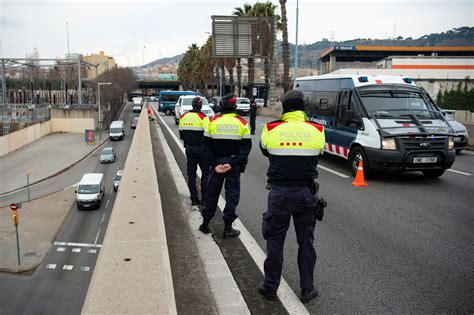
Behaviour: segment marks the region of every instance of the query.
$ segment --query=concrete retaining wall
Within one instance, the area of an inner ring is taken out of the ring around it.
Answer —
[[[84,133],[84,130],[89,129],[94,129],[94,118],[52,118],[52,132],[56,132],[79,133]]]
[[[0,137],[0,156],[3,156],[24,146],[52,132],[51,124],[52,125],[50,120],[45,122],[39,123],[28,127]]]
[[[102,248],[97,261],[82,312],[84,314],[177,314],[163,217],[155,167],[154,163],[147,111],[143,109],[125,165],[124,172]]]

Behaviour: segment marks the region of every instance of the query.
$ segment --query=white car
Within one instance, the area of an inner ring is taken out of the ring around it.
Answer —
[[[175,122],[177,126],[179,123],[179,119],[183,114],[192,110],[192,100],[197,96],[193,95],[184,95],[180,96],[175,106]],[[206,115],[209,119],[213,118],[215,115],[213,110],[210,106],[206,98],[202,97],[201,96],[202,102],[202,107],[201,112]]]
[[[250,111],[250,99],[246,98],[238,97],[240,98],[237,98],[236,106],[237,104],[236,112],[241,115],[245,115],[249,113]]]
[[[134,104],[132,108],[132,111],[137,113],[140,112],[141,112],[142,108],[143,107],[139,104]]]
[[[258,98],[255,99],[255,100],[257,107],[263,107],[264,105],[264,99]]]

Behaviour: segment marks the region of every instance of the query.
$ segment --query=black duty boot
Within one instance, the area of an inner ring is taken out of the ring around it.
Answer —
[[[206,234],[209,234],[211,232],[209,226],[209,222],[211,221],[207,219],[203,219],[203,221],[201,225],[200,224],[199,229],[202,233]]]
[[[266,299],[270,301],[274,301],[277,299],[277,295],[274,293],[272,293],[265,287],[263,282],[259,285],[258,290],[258,292],[266,298]]]
[[[225,222],[225,226],[223,234],[223,237],[224,239],[236,237],[240,235],[240,231],[232,228],[232,222]]]
[[[301,289],[301,297],[300,299],[302,303],[307,303],[312,299],[318,296],[318,291],[314,288],[312,289]]]

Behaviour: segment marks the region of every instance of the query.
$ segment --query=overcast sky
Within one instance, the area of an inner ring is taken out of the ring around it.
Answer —
[[[4,57],[23,57],[37,48],[41,58],[63,57],[67,50],[66,21],[69,25],[69,43],[71,53],[91,54],[103,50],[107,54],[113,56],[120,65],[141,65],[143,57],[146,63],[162,57],[169,57],[184,52],[191,43],[203,44],[211,30],[211,15],[231,15],[234,7],[257,1],[210,0],[204,1],[197,0],[113,1],[68,1],[0,0],[0,55]],[[368,0],[364,1],[346,0],[299,0],[299,43],[309,43],[334,36],[336,40],[344,40],[356,38],[384,38],[398,36],[417,38],[425,34],[445,31],[455,27],[474,25],[474,0],[396,0]],[[295,41],[295,32],[296,0],[287,0],[290,43]],[[278,4],[277,0],[272,3]]]

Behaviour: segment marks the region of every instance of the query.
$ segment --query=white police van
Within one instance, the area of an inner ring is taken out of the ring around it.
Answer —
[[[322,124],[325,128],[326,144],[325,151],[349,160],[352,174],[356,174],[358,164],[362,159],[365,174],[370,175],[372,170],[381,170],[393,172],[420,171],[427,177],[439,177],[453,164],[456,156],[453,139],[454,132],[425,90],[415,85],[412,79],[398,76],[348,75],[320,75],[322,76],[301,77],[296,80],[294,89],[303,91],[305,96],[305,110],[312,121]]]

